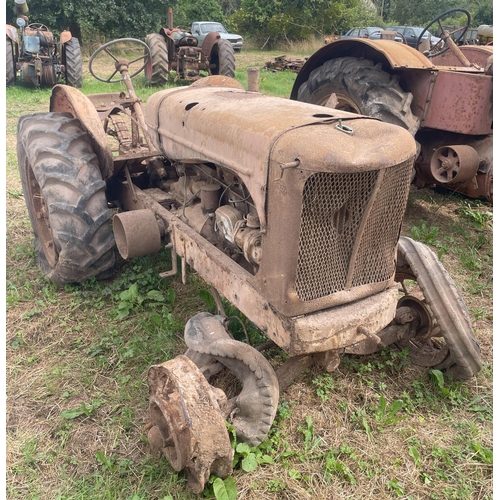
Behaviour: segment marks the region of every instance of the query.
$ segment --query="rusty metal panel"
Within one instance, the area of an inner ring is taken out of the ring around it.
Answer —
[[[104,179],[110,178],[113,174],[113,159],[111,151],[108,144],[108,140],[103,128],[101,121],[95,107],[90,99],[77,89],[66,85],[55,85],[52,90],[50,101],[50,112],[67,112],[79,120],[83,128],[89,134],[93,148],[99,160],[99,166]]]
[[[421,127],[425,127],[472,135],[484,135],[491,134],[493,130],[493,82],[492,77],[483,75],[458,73],[450,71],[439,71],[436,76],[436,80],[431,97],[424,116],[421,122]]]
[[[470,45],[464,45],[459,47],[459,49],[471,63],[478,64],[481,68],[485,67],[487,60],[493,53],[493,47]],[[433,58],[434,64],[441,66],[460,66],[460,60],[454,55],[452,51],[449,50]]]

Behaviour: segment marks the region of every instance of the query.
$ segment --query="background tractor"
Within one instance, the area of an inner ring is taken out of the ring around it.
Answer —
[[[70,86],[80,88],[82,84],[82,58],[78,39],[72,36],[70,32],[65,30],[61,34],[59,41],[56,40],[53,34],[43,23],[30,23],[27,16],[28,10],[26,0],[15,0],[15,4],[17,17],[16,21],[19,31],[12,25],[6,25],[6,86],[15,85],[18,73],[21,82],[30,84],[36,87],[43,86],[52,86],[59,82],[63,82]]]
[[[232,44],[226,39],[221,38],[220,33],[212,32],[206,35],[200,45],[196,36],[185,30],[178,28],[174,28],[172,8],[168,9],[168,28],[161,28],[160,34],[150,34],[145,38],[150,51],[151,58],[145,66],[145,76],[148,84],[162,86],[166,84],[171,70],[176,72],[175,82],[178,78],[190,81],[197,80],[201,76],[200,71],[208,75],[235,76],[235,58]]]
[[[157,253],[164,246],[173,256],[160,276],[167,278],[180,272],[184,283],[189,265],[210,285],[220,314],[198,313],[186,323],[184,338],[188,348],[185,354],[148,369],[149,421],[146,427],[150,446],[163,452],[176,472],[186,468],[188,487],[199,494],[212,472],[223,478],[231,473],[233,453],[225,421],[230,421],[239,440],[256,447],[264,439],[276,415],[279,396],[304,369],[316,363],[331,373],[340,364],[340,354],[373,354],[390,345],[407,351],[417,365],[437,368],[456,380],[470,379],[481,367],[480,350],[462,297],[435,254],[425,245],[399,236],[417,150],[412,135],[401,127],[353,113],[246,91],[237,81],[220,75],[203,78],[191,85],[163,90],[150,96],[143,111],[129,75],[129,62],[113,52],[125,42],[119,39],[100,48],[90,59],[90,73],[99,53],[104,52],[114,61],[107,82],[119,72],[128,92],[88,95],[64,84],[53,87],[49,112],[23,116],[18,123],[18,161],[23,190],[34,234],[38,260],[46,275],[55,283],[80,282],[92,276],[109,277],[113,269],[115,246],[124,259]],[[234,339],[227,333],[223,296],[270,338],[257,348]],[[241,391],[234,398],[210,384],[213,375],[227,369],[240,381]],[[278,345],[289,358],[275,370],[261,352]],[[149,47],[136,40],[144,54],[141,65],[148,64]]]
[[[431,47],[417,41],[417,46],[423,53],[404,44],[389,40],[349,39],[336,41],[323,47],[309,58],[296,79],[291,95],[292,99],[371,116],[403,127],[415,137],[419,151],[415,165],[415,182],[417,186],[439,185],[472,197],[480,197],[493,201],[493,46],[457,45],[451,33],[446,32],[441,25],[441,18],[446,18],[456,12],[465,13],[468,20],[466,25],[458,30],[456,40],[460,41],[470,26],[470,13],[463,9],[452,9],[433,19],[424,29],[422,33],[438,23],[440,41]]]

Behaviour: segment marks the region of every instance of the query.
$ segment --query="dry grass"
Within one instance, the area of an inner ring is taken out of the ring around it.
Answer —
[[[183,476],[173,472],[164,460],[154,455],[144,441],[143,432],[147,406],[146,367],[182,352],[182,322],[205,307],[198,294],[201,284],[193,273],[186,288],[177,278],[168,284],[177,293],[172,312],[177,321],[169,330],[147,332],[149,316],[144,310],[121,322],[115,319],[118,291],[112,289],[113,284],[143,279],[145,270],[139,263],[120,263],[117,276],[102,286],[68,287],[59,291],[46,281],[35,264],[31,232],[17,172],[15,153],[15,128],[19,115],[48,109],[49,91],[33,91],[33,97],[22,103],[9,93],[7,101],[7,303],[6,320],[7,432],[6,436],[7,497],[11,499],[101,498],[136,499],[191,498],[183,486]],[[476,334],[481,344],[484,369],[472,381],[452,387],[446,397],[431,382],[425,369],[405,364],[404,356],[395,358],[402,366],[390,366],[381,355],[346,358],[328,382],[317,368],[307,371],[280,398],[280,415],[270,436],[275,464],[262,466],[252,473],[234,471],[240,499],[306,499],[361,498],[372,499],[492,499],[492,467],[479,451],[492,449],[492,275],[491,228],[474,228],[459,213],[464,200],[426,190],[412,192],[402,231],[406,236],[423,222],[440,230],[432,245],[437,252],[448,244],[441,258],[462,292],[471,313]],[[401,398],[405,404],[401,421],[383,425],[375,418],[382,394],[389,403]],[[471,270],[463,264],[463,249],[478,241],[483,232],[487,241],[477,249],[477,261]],[[239,66],[262,65],[275,55],[243,52],[237,56]],[[304,431],[307,417],[312,419],[314,449],[308,449]],[[61,417],[62,412],[83,407],[89,412],[71,420]],[[411,445],[419,450],[420,460],[416,461],[409,453]],[[111,461],[105,464],[97,458],[100,451]],[[485,205],[475,209],[482,213],[492,208]],[[165,264],[154,262],[156,273]],[[323,388],[327,399],[317,394]],[[445,243],[453,236],[455,244]]]

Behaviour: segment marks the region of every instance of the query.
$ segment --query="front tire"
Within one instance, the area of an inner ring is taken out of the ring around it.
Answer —
[[[374,65],[372,61],[363,58],[343,57],[326,61],[323,65],[313,70],[309,76],[308,80],[301,85],[298,92],[297,100],[304,102],[321,105],[325,105],[332,93],[336,94],[338,102],[337,109],[343,110],[378,118],[385,122],[401,126],[407,130],[414,136],[419,127],[419,120],[412,112],[410,107],[413,99],[412,94],[404,92],[399,85],[397,76],[391,75],[381,69],[381,64]]]
[[[147,62],[144,71],[147,85],[164,86],[168,83],[169,72],[168,53],[166,41],[161,34],[149,34],[146,38],[146,43],[149,48],[151,56],[151,60]]]
[[[480,346],[474,334],[468,312],[463,299],[457,287],[444,268],[436,255],[428,246],[406,237],[400,237],[399,242],[396,275],[395,280],[404,284],[405,280],[416,282],[424,298],[422,304],[427,308],[431,322],[428,334],[421,338],[412,340],[409,345],[410,358],[425,361],[415,363],[422,366],[426,366],[441,370],[456,380],[466,380],[471,378],[481,369]],[[425,362],[427,356],[429,363]],[[432,363],[436,360],[437,364]]]
[[[235,57],[233,48],[230,42],[224,39],[219,39],[212,49],[210,61],[211,74],[225,76],[233,78],[235,77]]]
[[[102,178],[97,158],[91,146],[89,137],[81,127],[80,122],[67,113],[39,113],[21,117],[18,124],[17,156],[23,191],[34,235],[38,263],[47,277],[59,285],[68,282],[81,282],[93,276],[108,277],[114,265],[114,240],[110,224],[111,212],[108,207],[105,193],[106,185]]]
[[[7,36],[6,39],[6,86],[10,86],[15,85],[16,81],[16,71],[14,58],[13,43]]]
[[[69,41],[65,43],[63,47],[64,53],[65,75],[65,80],[67,85],[77,88],[82,88],[82,58],[80,46],[78,39],[73,36]]]

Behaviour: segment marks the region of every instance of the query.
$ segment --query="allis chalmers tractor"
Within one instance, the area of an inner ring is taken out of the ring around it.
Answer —
[[[453,379],[467,380],[481,368],[480,350],[462,297],[435,254],[427,246],[399,235],[417,150],[412,135],[402,128],[371,117],[246,91],[235,79],[211,75],[188,86],[164,90],[149,97],[144,111],[134,91],[128,71],[128,61],[112,57],[129,92],[86,96],[70,86],[58,85],[53,88],[49,112],[20,117],[18,128],[18,157],[20,173],[40,265],[48,277],[56,283],[79,282],[91,276],[108,277],[113,269],[115,246],[124,259],[156,253],[163,247],[171,250],[171,267],[160,276],[185,275],[188,264],[211,286],[220,314],[198,313],[185,326],[186,353],[149,369],[149,421],[146,426],[151,447],[162,451],[176,471],[186,469],[188,485],[195,494],[201,492],[211,472],[223,477],[231,473],[233,453],[224,420],[231,421],[239,440],[258,446],[270,428],[277,410],[279,394],[313,361],[331,373],[339,365],[341,353],[370,354],[390,345],[408,349],[413,363],[442,370]],[[233,339],[226,330],[223,296],[271,339],[257,348]],[[242,388],[237,396],[229,399],[223,390],[210,385],[210,378],[225,368],[240,380]],[[275,370],[261,352],[278,345],[290,358]],[[113,54],[113,43],[99,49]],[[110,207],[115,207],[112,232]]]
[[[210,75],[235,76],[235,59],[233,47],[229,41],[221,38],[220,34],[215,32],[209,33],[204,39],[200,47],[198,41],[192,33],[179,28],[174,28],[172,8],[168,9],[168,28],[161,28],[159,34],[150,34],[145,38],[150,51],[151,58],[146,65],[145,70],[146,81],[150,84],[164,86],[168,81],[170,71],[176,71],[175,82],[178,78],[193,81],[201,77],[200,70]]]
[[[405,128],[415,137],[419,151],[415,165],[416,174],[414,180],[417,186],[439,185],[472,197],[480,197],[493,201],[493,68],[492,63],[493,47],[466,45],[457,47],[451,35],[443,29],[440,20],[458,11],[467,15],[467,25],[459,29],[458,43],[466,32],[470,23],[470,13],[463,9],[452,9],[433,19],[421,34],[437,22],[440,28],[440,42],[428,48],[418,40],[417,45],[426,55],[404,44],[389,40],[347,39],[336,41],[323,47],[309,58],[296,79],[290,99],[332,107],[378,118]]]
[[[17,18],[16,23],[20,30],[20,36],[14,26],[6,25],[6,86],[16,84],[18,70],[21,82],[30,84],[36,87],[43,86],[52,86],[59,82],[78,88],[82,86],[82,58],[78,39],[72,36],[70,32],[65,30],[61,34],[59,43],[45,25],[40,23],[29,23],[27,16],[28,10],[26,0],[15,0]]]

